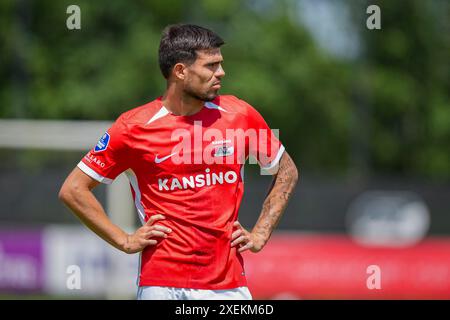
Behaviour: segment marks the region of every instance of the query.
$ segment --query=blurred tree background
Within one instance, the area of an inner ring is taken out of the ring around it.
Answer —
[[[440,297],[449,287],[449,267],[438,256],[450,239],[450,4],[448,0],[62,0],[0,0],[0,119],[114,120],[123,112],[151,101],[165,92],[165,81],[159,70],[157,53],[161,32],[166,25],[180,22],[197,24],[213,29],[227,42],[222,48],[226,73],[221,92],[238,96],[256,107],[272,128],[279,128],[282,141],[299,166],[301,180],[276,231],[291,231],[285,235],[310,235],[320,245],[297,255],[293,247],[294,258],[303,255],[306,264],[296,266],[296,279],[310,279],[315,288],[324,287],[322,298],[333,298],[325,287],[346,283],[351,286],[352,270],[370,260],[384,260],[383,279],[395,279],[412,260],[420,261],[404,272],[416,279],[410,283],[418,293],[436,287]],[[57,197],[60,186],[86,151],[78,150],[0,147],[0,265],[18,272],[0,272],[0,300],[5,290],[10,296],[10,285],[24,283],[28,289],[33,274],[45,273],[47,277],[56,277],[44,287],[52,287],[60,279],[54,267],[70,261],[94,269],[93,287],[116,291],[114,280],[123,277],[122,266],[109,265],[95,244],[86,251],[84,237],[74,241],[69,230],[90,233]],[[399,259],[385,260],[381,250],[349,258],[343,249],[328,255],[333,249],[323,235],[337,235],[366,238],[372,245],[387,244],[399,250],[404,242],[433,236],[427,257],[388,249]],[[254,173],[246,176],[244,197],[239,214],[239,222],[251,229],[257,218],[271,178]],[[109,214],[121,201],[110,187],[100,187],[93,190]],[[368,5],[378,5],[381,10],[381,30],[369,30],[366,25]],[[69,5],[78,5],[81,10],[81,30],[69,30],[66,25]],[[131,208],[121,216],[127,218],[134,214],[135,227],[141,223]],[[40,241],[46,250],[30,256],[31,250],[40,248]],[[49,251],[66,255],[49,260]],[[44,232],[41,240],[35,240],[35,230]],[[277,297],[292,298],[294,293],[290,291]],[[53,240],[58,228],[64,237]],[[411,297],[410,289],[399,298]],[[273,263],[268,264],[260,270],[270,270]],[[5,234],[16,236],[4,242]],[[341,292],[336,298],[350,298]],[[93,147],[99,137],[91,137]],[[396,272],[384,276],[388,268]],[[33,229],[32,238],[24,236]],[[258,170],[257,166],[248,166],[249,170]],[[36,268],[27,267],[35,260]],[[14,250],[22,246],[25,253]],[[363,295],[371,299],[381,296]],[[105,266],[105,274],[98,273]]]
[[[199,24],[213,29],[225,39],[226,43],[222,50],[225,60],[224,67],[227,73],[221,94],[232,94],[244,99],[259,109],[273,128],[280,128],[281,138],[302,169],[328,175],[374,176],[387,174],[445,181],[450,177],[450,89],[449,68],[450,46],[450,6],[447,0],[370,1],[240,0],[179,0],[100,1],[3,0],[0,4],[0,118],[62,119],[92,119],[113,120],[122,112],[150,101],[163,93],[165,82],[159,71],[157,55],[160,34],[164,26],[171,23],[185,22]],[[329,17],[328,25],[343,19],[350,28],[340,31],[340,39],[350,39],[356,50],[345,47],[339,55],[319,42],[313,30],[319,30],[325,21],[318,19],[314,22],[314,10],[307,14],[313,25],[306,25],[304,8],[307,3],[314,6],[333,3],[336,15]],[[366,7],[375,3],[381,7],[382,30],[366,29]],[[81,30],[66,29],[67,7],[76,3],[81,9]]]

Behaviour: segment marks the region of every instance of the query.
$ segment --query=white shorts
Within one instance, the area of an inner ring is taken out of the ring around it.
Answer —
[[[212,290],[194,289],[170,287],[152,286],[142,286],[138,287],[137,300],[252,300],[252,297],[247,287],[240,287],[232,289],[220,290]]]

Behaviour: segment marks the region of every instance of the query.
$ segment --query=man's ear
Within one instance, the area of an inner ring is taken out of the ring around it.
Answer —
[[[177,63],[173,68],[173,73],[176,78],[180,80],[184,80],[186,76],[186,65],[182,63]]]

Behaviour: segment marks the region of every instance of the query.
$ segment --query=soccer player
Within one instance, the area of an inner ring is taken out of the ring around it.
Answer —
[[[59,197],[92,231],[116,248],[129,254],[141,252],[138,299],[252,299],[246,283],[242,252],[249,250],[255,253],[260,251],[268,241],[284,210],[296,184],[298,175],[295,165],[283,146],[257,111],[246,102],[231,95],[217,95],[224,75],[220,46],[225,42],[214,32],[196,25],[180,24],[166,27],[163,31],[159,49],[160,70],[167,81],[167,89],[162,96],[146,104],[123,113],[69,175],[60,190]],[[110,184],[123,171],[128,176],[137,211],[143,225],[132,234],[128,234],[110,221],[104,210],[91,191],[100,183]],[[238,213],[244,190],[243,165],[249,157],[257,161],[263,170],[275,176],[254,228],[249,232],[238,223]]]

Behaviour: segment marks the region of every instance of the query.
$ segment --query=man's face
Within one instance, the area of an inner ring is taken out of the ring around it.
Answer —
[[[223,58],[219,48],[203,50],[197,50],[197,58],[194,63],[186,67],[186,77],[184,83],[185,87],[184,88],[185,93],[200,100],[209,101],[215,99],[221,86],[221,80],[225,74],[225,73],[222,67]]]

